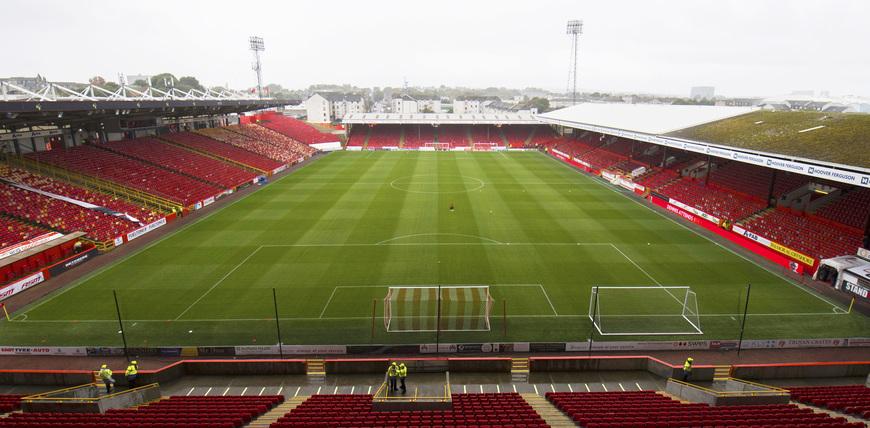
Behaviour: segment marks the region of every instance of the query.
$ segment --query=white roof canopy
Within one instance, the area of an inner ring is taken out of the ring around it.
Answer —
[[[432,125],[467,124],[537,125],[542,124],[532,114],[505,113],[483,114],[462,114],[428,113],[405,114],[397,113],[353,113],[345,116],[342,120],[343,124],[428,124]]]
[[[732,107],[677,105],[584,103],[570,107],[537,115],[538,119],[544,122],[568,126],[584,124],[648,134],[653,135],[659,135],[674,131],[749,113],[759,109],[755,107]]]

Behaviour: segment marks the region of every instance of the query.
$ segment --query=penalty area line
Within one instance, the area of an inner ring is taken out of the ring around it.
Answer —
[[[220,284],[228,277],[240,267],[244,264],[263,247],[261,245],[235,267],[225,275],[195,301],[187,308],[180,314],[173,319],[178,320],[184,315],[208,294]]]

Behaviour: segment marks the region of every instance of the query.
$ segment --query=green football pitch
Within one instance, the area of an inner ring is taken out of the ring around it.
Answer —
[[[383,301],[389,287],[487,285],[494,301],[490,331],[441,332],[441,343],[587,341],[592,327],[589,315],[592,288],[602,287],[597,311],[603,332],[637,333],[626,336],[601,336],[596,329],[595,340],[738,339],[748,284],[752,283],[744,339],[863,337],[870,331],[870,320],[799,286],[657,212],[622,189],[586,175],[538,152],[376,152],[334,152],[209,214],[190,216],[182,229],[19,310],[0,325],[0,344],[30,346],[122,346],[115,293],[128,346],[179,346],[268,345],[278,343],[278,327],[284,344],[411,344],[436,342],[434,332],[386,332]],[[690,287],[698,301],[683,318],[684,287]],[[605,287],[645,287],[620,290]]]

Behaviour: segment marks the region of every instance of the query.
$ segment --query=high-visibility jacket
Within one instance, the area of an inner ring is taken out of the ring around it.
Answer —
[[[400,366],[398,372],[398,376],[402,378],[403,378],[407,376],[407,368],[403,366]]]
[[[692,366],[691,362],[687,361],[686,361],[684,365],[684,371],[687,372],[691,372],[692,370]]]
[[[398,375],[398,368],[395,366],[390,366],[388,370],[388,373],[389,377],[397,377]]]
[[[101,369],[98,374],[99,378],[104,380],[111,379],[112,375],[112,371],[110,369],[106,368],[105,369]]]
[[[136,365],[132,364],[128,366],[126,370],[126,376],[131,376],[136,375],[138,371]]]

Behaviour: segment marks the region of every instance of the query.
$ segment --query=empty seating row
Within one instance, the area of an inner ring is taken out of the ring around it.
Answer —
[[[802,403],[819,407],[824,407],[833,410],[855,415],[870,420],[870,388],[863,385],[849,385],[845,386],[828,386],[806,387],[797,387],[789,388],[791,398]]]
[[[469,147],[470,144],[467,126],[457,125],[455,126],[439,127],[438,132],[437,141],[441,143],[449,143],[453,147]]]
[[[244,165],[266,172],[275,170],[285,165],[283,163],[255,153],[191,132],[180,132],[182,133],[162,134],[160,138],[207,153]]]
[[[369,139],[366,145],[366,149],[381,149],[386,146],[391,147],[399,147],[399,144],[401,136],[401,125],[378,125],[367,129],[370,129],[369,134]],[[355,128],[358,130],[362,128]]]
[[[402,148],[409,149],[413,149],[423,147],[428,143],[432,143],[435,142],[434,133],[434,128],[429,125],[403,125],[403,135]]]
[[[13,182],[23,184],[44,191],[113,210],[117,212],[127,213],[145,223],[150,223],[159,219],[163,215],[147,208],[94,191],[82,188],[60,181],[3,164],[0,164],[0,177]]]
[[[46,228],[69,233],[79,231],[85,232],[87,238],[101,242],[106,242],[142,226],[126,218],[117,217],[76,205],[66,201],[5,184],[0,184],[0,213],[38,224]]]
[[[314,395],[272,424],[271,428],[381,427],[407,426],[416,427],[482,427],[501,428],[505,427],[522,428],[543,428],[548,426],[534,410],[516,393],[502,394],[452,394],[453,411],[443,411],[372,412],[373,395],[352,395],[348,394],[328,395]]]
[[[741,224],[746,229],[812,257],[821,259],[833,257],[845,254],[852,254],[861,244],[861,234],[844,228],[833,227],[810,217],[799,215],[785,209],[777,209]]]
[[[20,400],[27,395],[11,394],[2,394],[0,397],[0,413],[8,413],[16,409],[20,409]]]
[[[28,153],[26,156],[63,168],[94,176],[164,198],[180,202],[186,206],[213,196],[221,191],[219,187],[136,160],[90,146],[80,146],[61,150],[56,150]]]
[[[278,115],[273,115],[269,117],[269,122],[260,124],[263,126],[294,139],[295,140],[308,145],[312,144],[334,142],[338,141],[338,137],[331,134],[321,132],[316,128],[306,123],[299,120]]]
[[[499,147],[504,147],[504,142],[502,138],[502,134],[499,127],[489,125],[470,125],[470,132],[471,138],[474,144],[482,143],[493,144]]]
[[[153,427],[160,428],[238,428],[250,422],[284,400],[283,395],[273,396],[199,396],[195,397],[175,396],[133,409],[110,409],[104,414],[60,413],[12,413],[8,418],[0,418],[0,426],[9,426],[31,428],[90,428],[94,427],[129,428]]]
[[[220,127],[218,128],[207,128],[195,131],[196,133],[243,149],[289,165],[294,163],[299,159],[299,155],[292,152],[282,147],[278,147],[263,141],[233,131],[227,127]]]
[[[250,182],[259,175],[257,174],[203,155],[149,138],[139,138],[131,140],[125,140],[110,142],[98,147],[172,170],[213,184],[223,188],[233,188],[246,182]]]
[[[545,397],[581,426],[602,428],[607,427],[660,428],[705,426],[714,427],[745,426],[794,428],[812,426],[846,428],[864,426],[860,423],[848,423],[844,417],[834,418],[825,413],[816,413],[808,408],[798,408],[795,404],[750,406],[731,406],[711,407],[704,403],[683,403],[652,391],[621,392],[548,392]]]
[[[315,153],[317,149],[296,140],[290,137],[257,124],[242,124],[238,125],[231,125],[226,128],[233,131],[268,143],[278,147],[283,148],[302,157],[308,157]]]
[[[0,249],[12,246],[50,232],[46,229],[41,228],[8,218],[0,216]],[[0,281],[4,280],[0,277]]]
[[[863,229],[866,223],[870,206],[870,189],[864,188],[857,188],[846,193],[841,197],[830,203],[825,205],[814,211],[815,215],[833,220],[842,224],[860,229]]]

